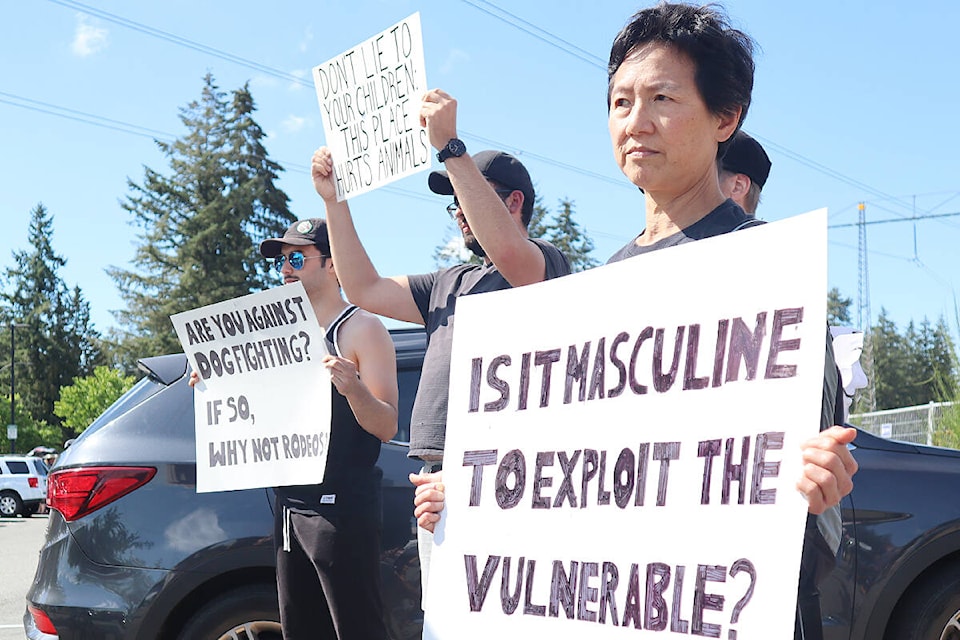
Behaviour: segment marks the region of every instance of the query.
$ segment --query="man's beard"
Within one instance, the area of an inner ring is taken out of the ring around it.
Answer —
[[[477,239],[471,232],[463,235],[465,247],[478,257],[481,258],[487,257],[485,251]]]

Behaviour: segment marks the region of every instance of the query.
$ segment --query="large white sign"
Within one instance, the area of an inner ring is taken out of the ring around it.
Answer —
[[[321,361],[327,353],[324,335],[301,283],[298,282],[170,316],[191,366],[201,376],[194,393],[197,473],[197,492],[203,492],[320,483],[323,479],[330,432],[331,377]]]
[[[818,432],[826,340],[826,215],[821,211],[653,253],[534,286],[462,298],[458,301],[444,467],[446,510],[437,532],[427,596],[425,638],[654,638],[692,636],[745,640],[791,639],[807,502],[794,488],[801,474],[800,443]]]
[[[327,144],[333,156],[337,198],[341,201],[429,168],[432,156],[426,129],[420,126],[419,117],[422,96],[427,90],[419,12],[313,69],[313,76],[320,106]]]

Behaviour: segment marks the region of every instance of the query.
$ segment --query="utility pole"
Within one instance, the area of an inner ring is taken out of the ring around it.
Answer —
[[[15,453],[15,444],[17,436],[17,428],[15,420],[16,413],[15,412],[15,331],[16,327],[25,328],[29,326],[25,324],[17,323],[11,321],[9,325],[10,331],[10,420],[8,424],[8,437],[10,440],[10,454]]]
[[[875,368],[873,356],[872,316],[870,305],[866,226],[865,211],[865,204],[861,201],[858,205],[858,324],[864,335],[862,356],[862,365],[868,376],[868,385],[860,392],[866,411],[876,411],[876,387],[878,383],[878,373]]]

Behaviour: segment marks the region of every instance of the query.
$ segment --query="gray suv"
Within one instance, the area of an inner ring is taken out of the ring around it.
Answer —
[[[122,639],[243,640],[280,639],[273,544],[273,490],[263,489],[197,494],[192,390],[188,385],[186,356],[179,354],[142,359],[139,365],[147,374],[62,453],[51,473],[51,510],[46,540],[40,554],[35,580],[27,595],[28,607],[24,620],[27,637],[36,640]],[[407,457],[410,411],[417,387],[425,343],[422,330],[396,330],[391,332],[396,347],[400,398],[400,426],[395,441],[383,445],[378,463],[383,471],[383,527],[381,565],[387,623],[391,640],[419,639],[422,627],[418,557],[412,508],[413,488],[406,476],[420,466]]]

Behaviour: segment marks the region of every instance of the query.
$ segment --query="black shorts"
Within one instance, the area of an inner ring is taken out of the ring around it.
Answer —
[[[380,518],[349,515],[324,515],[287,512],[289,551],[284,551],[284,509],[277,504],[275,522],[275,542],[277,565],[277,583],[284,640],[314,640],[321,638],[344,640],[380,640],[386,638],[380,576]]]

